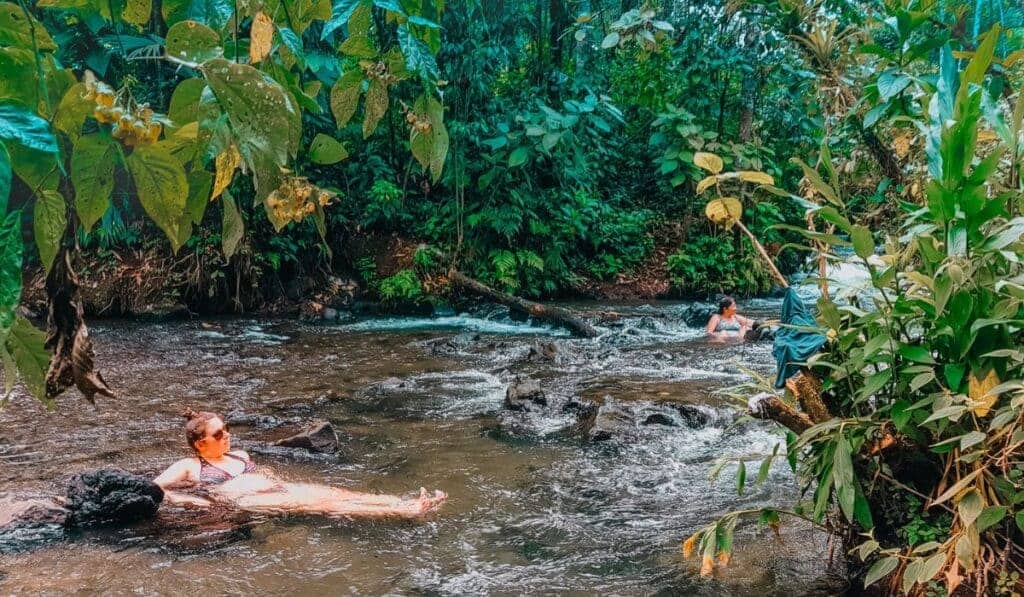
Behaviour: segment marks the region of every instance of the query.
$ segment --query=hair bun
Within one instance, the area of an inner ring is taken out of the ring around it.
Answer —
[[[182,416],[188,420],[192,420],[199,416],[197,412],[191,408],[187,408],[183,411]]]

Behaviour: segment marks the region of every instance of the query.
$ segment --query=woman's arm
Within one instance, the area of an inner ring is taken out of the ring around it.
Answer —
[[[210,501],[195,496],[172,490],[171,488],[186,482],[198,476],[194,470],[196,464],[193,459],[182,459],[175,463],[154,479],[154,483],[161,487],[164,492],[164,499],[167,503],[179,505],[189,505],[205,507],[211,505]]]
[[[180,484],[192,478],[192,459],[183,459],[176,462],[170,466],[152,481],[165,490],[170,487]]]
[[[720,316],[717,314],[713,314],[706,327],[706,332],[709,334],[714,334],[720,320]]]

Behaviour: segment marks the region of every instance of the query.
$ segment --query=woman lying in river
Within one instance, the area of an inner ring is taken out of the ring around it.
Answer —
[[[714,340],[725,340],[731,338],[745,338],[747,331],[754,328],[756,324],[754,320],[738,315],[736,301],[730,296],[726,296],[719,301],[717,313],[712,315],[707,325],[706,331],[709,337]]]
[[[409,499],[388,495],[353,492],[340,488],[315,484],[282,482],[263,467],[257,467],[245,451],[230,449],[230,434],[222,418],[214,413],[191,411],[186,411],[186,438],[197,457],[179,460],[153,480],[165,491],[165,499],[168,503],[206,507],[216,502],[226,502],[246,511],[273,513],[298,513],[345,517],[418,517],[439,508],[448,496],[438,490],[431,496],[422,487],[418,497]],[[210,499],[184,492],[195,488]]]

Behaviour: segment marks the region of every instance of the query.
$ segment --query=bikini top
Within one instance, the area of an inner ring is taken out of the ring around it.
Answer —
[[[732,320],[727,320],[720,318],[718,322],[715,330],[716,332],[727,331],[739,331],[742,327],[740,323],[734,319]]]
[[[206,484],[220,484],[235,478],[237,476],[214,465],[201,456],[199,458],[201,466],[199,478],[200,482]],[[254,472],[257,468],[255,463],[249,459],[227,452],[226,456],[246,463],[242,474]]]

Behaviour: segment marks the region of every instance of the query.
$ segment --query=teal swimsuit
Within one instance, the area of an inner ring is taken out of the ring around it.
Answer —
[[[720,318],[715,328],[715,332],[722,332],[727,331],[736,332],[740,331],[742,327],[740,323],[734,319],[730,321],[725,320]]]

